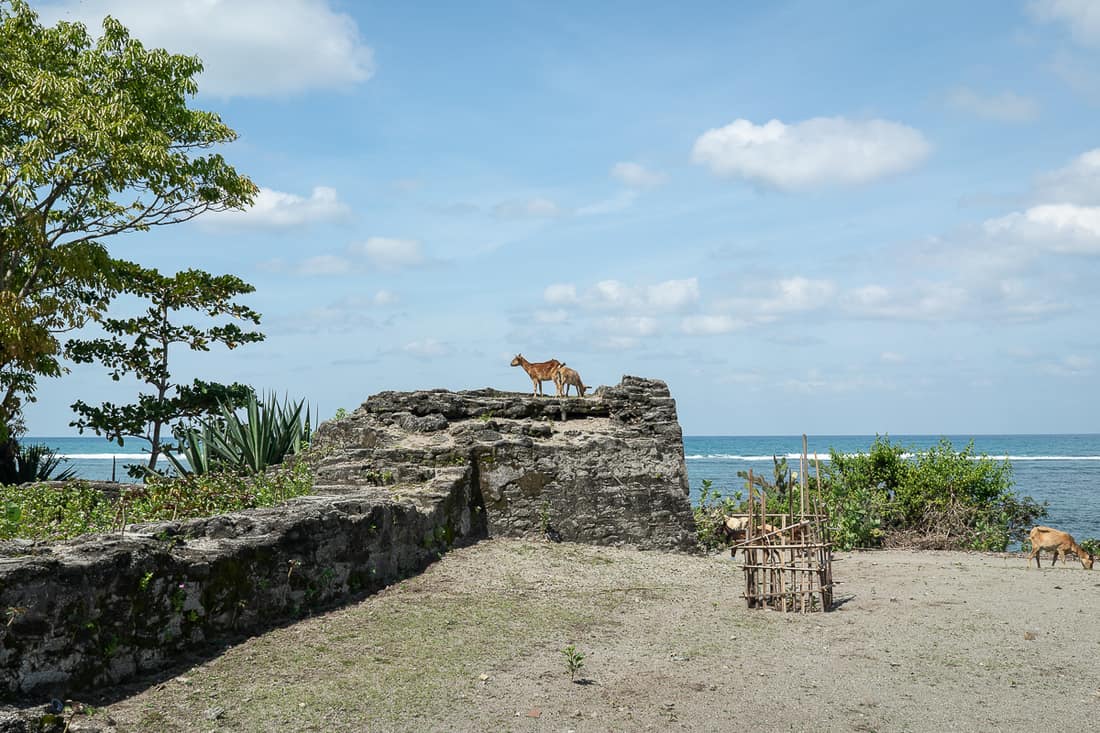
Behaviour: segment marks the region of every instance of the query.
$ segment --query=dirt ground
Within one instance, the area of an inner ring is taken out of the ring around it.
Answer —
[[[837,554],[834,567],[837,606],[830,612],[802,616],[745,607],[743,572],[727,555],[699,557],[531,541],[493,540],[450,553],[426,572],[358,603],[245,641],[223,654],[98,710],[95,719],[111,716],[120,731],[719,731],[1013,731],[1052,727],[1075,731],[1096,730],[1100,720],[1100,629],[1095,612],[1100,600],[1100,574],[1083,570],[1078,562],[1027,570],[1022,556],[935,552],[886,551]],[[573,682],[561,650],[571,643],[585,656]]]

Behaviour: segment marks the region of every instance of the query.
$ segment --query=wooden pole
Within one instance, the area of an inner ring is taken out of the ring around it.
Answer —
[[[806,469],[807,467],[807,437],[805,433],[802,436],[802,452],[800,458],[800,476],[801,510],[804,519],[807,511],[806,491],[807,487]]]
[[[756,571],[752,566],[756,564],[756,551],[747,547],[743,553],[743,565],[746,582],[746,600],[749,608],[756,608],[757,584],[758,576]],[[746,539],[751,547],[751,539],[754,533],[755,513],[755,500],[754,477],[751,467],[748,472],[749,518]]]
[[[755,520],[755,500],[754,477],[753,471],[750,467],[748,474],[749,511],[749,536],[751,536],[753,524]]]

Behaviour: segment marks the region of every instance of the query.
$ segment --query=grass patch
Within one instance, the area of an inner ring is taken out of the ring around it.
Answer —
[[[603,610],[578,598],[518,598],[504,590],[487,593],[434,596],[429,604],[422,594],[412,593],[381,599],[383,608],[372,610],[370,601],[354,608],[269,634],[252,646],[252,652],[263,655],[265,673],[258,676],[251,656],[236,648],[212,663],[183,674],[190,684],[170,684],[129,701],[142,706],[152,703],[159,709],[175,711],[168,717],[159,712],[145,712],[136,720],[140,728],[182,733],[203,726],[202,711],[211,706],[210,697],[214,690],[235,702],[219,722],[232,727],[287,725],[293,730],[331,730],[332,716],[338,714],[343,722],[359,719],[390,730],[415,718],[440,714],[460,696],[478,695],[479,676],[498,667],[546,654],[541,650],[599,623]],[[297,631],[315,639],[323,633],[324,643],[306,642]]]

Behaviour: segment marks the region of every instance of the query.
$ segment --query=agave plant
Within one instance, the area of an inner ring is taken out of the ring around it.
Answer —
[[[76,474],[76,469],[71,467],[58,471],[60,464],[67,459],[57,455],[52,449],[45,445],[36,444],[27,446],[20,446],[16,454],[14,470],[5,472],[0,477],[0,484],[14,485],[37,481],[64,481],[73,478]]]
[[[211,430],[205,425],[201,425],[197,430],[193,428],[185,430],[178,436],[179,440],[178,451],[186,462],[185,466],[170,450],[165,450],[164,455],[179,475],[185,475],[193,473],[201,475],[210,473],[214,467],[207,447],[211,442],[208,436]]]
[[[282,462],[286,456],[299,453],[309,446],[311,432],[308,406],[304,400],[293,404],[287,399],[281,403],[273,393],[260,402],[253,394],[243,408],[243,417],[228,405],[220,404],[220,415],[213,419],[200,421],[198,429],[189,429],[181,439],[179,451],[190,466],[186,468],[174,456],[169,459],[179,473],[208,473],[213,470],[230,470],[257,474]]]

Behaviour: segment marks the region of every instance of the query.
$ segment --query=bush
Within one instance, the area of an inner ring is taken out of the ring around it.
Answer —
[[[703,479],[699,505],[694,508],[698,543],[703,551],[714,551],[732,544],[721,535],[721,526],[727,516],[748,514],[750,502],[740,490],[732,496],[723,496],[720,490],[713,488],[713,481]],[[763,494],[766,502],[766,514],[773,515],[791,513],[801,506],[801,487],[792,478],[787,459],[773,456],[773,478],[769,479],[763,474],[752,473],[752,484],[758,495]],[[736,475],[746,481],[746,489],[749,485],[749,472],[739,471]]]
[[[13,485],[37,481],[68,480],[76,474],[75,468],[68,468],[59,471],[60,464],[67,459],[56,455],[52,449],[45,445],[31,445],[17,446],[12,466],[0,463],[0,484]]]
[[[309,493],[312,487],[312,475],[304,461],[295,461],[292,465],[260,474],[249,476],[231,472],[217,472],[205,474],[190,474],[177,478],[150,476],[145,485],[127,490],[120,500],[120,505],[125,508],[127,523],[158,521],[210,516],[264,506],[274,506],[295,497]]]
[[[720,549],[727,544],[720,535],[719,530],[726,516],[737,512],[741,503],[741,495],[740,491],[734,497],[722,496],[721,492],[713,487],[713,480],[703,479],[699,503],[693,510],[695,520],[698,543],[701,549],[712,552]]]
[[[0,503],[4,508],[3,520],[0,524],[0,539],[17,538],[48,541],[66,539],[83,534],[109,531],[115,522],[117,505],[101,492],[82,481],[72,481],[61,487],[38,484],[19,486],[0,486]]]
[[[1026,540],[1026,533],[1046,511],[1045,506],[1013,492],[1011,464],[975,454],[972,443],[957,452],[947,439],[924,451],[911,451],[879,435],[866,454],[844,454],[831,450],[829,463],[822,467],[820,479],[834,545],[839,549],[868,548],[887,546],[932,549],[968,549],[1003,552],[1012,541]],[[725,545],[719,531],[725,515],[748,513],[748,503],[739,492],[735,498],[725,497],[706,480],[695,514],[698,538],[702,549],[714,550]],[[766,495],[766,513],[775,515],[797,510],[801,503],[800,488],[792,479],[785,459],[774,458],[774,480],[754,473],[752,485]],[[811,476],[811,488],[816,490],[817,480]],[[747,471],[737,475],[748,481]]]
[[[1012,491],[1012,470],[1008,461],[998,462],[984,455],[976,455],[971,444],[957,452],[947,439],[922,452],[911,452],[879,436],[867,454],[841,454],[831,450],[831,462],[823,472],[826,500],[835,530],[834,539],[838,547],[910,546],[931,549],[966,549],[1004,551],[1012,540],[1020,540],[1046,509],[1029,497],[1021,497]]]
[[[1085,551],[1090,553],[1095,556],[1100,557],[1100,539],[1094,538],[1086,538],[1079,543],[1080,545]]]

